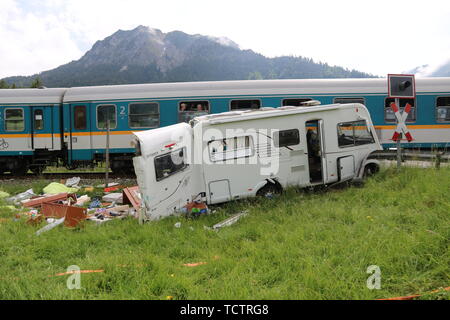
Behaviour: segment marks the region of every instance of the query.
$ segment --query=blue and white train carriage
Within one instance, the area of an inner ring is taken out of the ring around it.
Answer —
[[[50,161],[56,162],[58,158],[63,157],[63,148],[61,140],[62,126],[61,106],[66,89],[47,89],[43,90],[33,89],[2,89],[0,93],[0,173],[9,172],[20,176],[29,170],[38,171]]]
[[[110,137],[111,166],[114,171],[133,169],[131,159],[134,154],[131,132],[147,130],[189,120],[196,116],[245,109],[257,109],[263,107],[297,106],[308,100],[317,100],[324,104],[359,102],[366,105],[369,110],[380,141],[385,149],[394,145],[391,139],[395,128],[395,118],[390,108],[391,99],[387,98],[387,79],[306,79],[302,80],[270,80],[199,82],[86,87],[63,89],[26,89],[0,90],[0,171],[20,173],[28,167],[36,172],[58,159],[71,168],[83,164],[90,164],[103,160],[106,146],[106,119],[110,119]],[[413,107],[407,119],[407,124],[414,139],[411,143],[405,143],[405,147],[428,149],[433,148],[447,149],[450,145],[450,78],[418,78],[416,82],[417,99],[401,99],[400,104],[401,109],[409,102]],[[326,128],[333,131],[337,128]]]

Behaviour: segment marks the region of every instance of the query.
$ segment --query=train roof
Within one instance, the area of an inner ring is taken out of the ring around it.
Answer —
[[[0,104],[58,104],[62,103],[64,95],[67,89],[61,88],[47,88],[43,89],[0,89]]]
[[[362,79],[321,79],[257,80],[235,81],[190,82],[176,83],[163,83],[85,87],[69,88],[63,101],[67,102],[138,99],[153,98],[197,98],[213,96],[217,97],[224,96],[253,96],[272,94],[286,95],[291,94],[350,94],[387,94],[387,78],[366,78]],[[417,92],[448,92],[450,88],[450,78],[417,78],[416,87]]]
[[[364,105],[356,103],[352,103],[350,104],[339,104],[321,105],[305,107],[287,106],[276,108],[264,108],[253,110],[247,110],[226,112],[217,114],[210,114],[194,118],[193,122],[194,126],[198,123],[218,124],[250,120],[267,118],[284,116],[296,114],[307,114],[317,112],[322,112],[354,108],[358,110],[364,110],[365,116],[369,113]]]

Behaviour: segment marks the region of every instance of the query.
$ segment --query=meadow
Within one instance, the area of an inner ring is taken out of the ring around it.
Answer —
[[[399,173],[393,168],[385,168],[377,175],[367,180],[364,186],[312,191],[292,189],[272,199],[261,198],[235,202],[211,208],[214,213],[195,219],[174,217],[141,225],[134,219],[116,220],[100,225],[87,221],[82,228],[72,230],[60,226],[40,236],[34,234],[39,227],[28,226],[23,218],[19,221],[13,221],[15,211],[0,200],[0,299],[288,299],[376,299],[424,293],[421,299],[450,299],[449,292],[428,293],[434,290],[450,286],[450,167],[439,169],[403,168]],[[13,194],[33,187],[38,193],[49,181],[36,180],[26,184],[15,181],[0,181],[0,189]],[[96,270],[100,272],[81,274],[81,290],[69,290],[66,285],[69,275],[55,276],[66,271],[70,265],[77,265],[83,270]],[[207,228],[242,210],[248,210],[248,215],[233,225],[214,232]],[[372,290],[367,287],[367,267],[377,265],[381,271],[381,288]],[[174,227],[180,221],[181,228]]]

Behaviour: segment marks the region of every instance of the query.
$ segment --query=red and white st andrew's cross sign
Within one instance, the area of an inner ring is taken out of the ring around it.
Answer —
[[[412,107],[409,103],[407,103],[402,113],[400,113],[400,111],[397,105],[393,102],[390,105],[390,106],[394,113],[398,123],[393,136],[392,140],[395,141],[401,140],[400,136],[401,136],[402,131],[404,134],[407,139],[409,143],[413,140],[412,136],[407,127],[405,123],[405,122]]]

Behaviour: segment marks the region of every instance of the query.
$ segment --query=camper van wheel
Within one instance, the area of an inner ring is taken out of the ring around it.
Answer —
[[[276,185],[272,183],[267,183],[264,187],[259,190],[258,191],[256,195],[262,197],[268,198],[272,198],[275,194],[277,194],[281,193],[282,190],[281,187]]]
[[[366,165],[364,169],[363,178],[367,178],[370,177],[379,172],[380,169],[378,165],[373,163]]]

